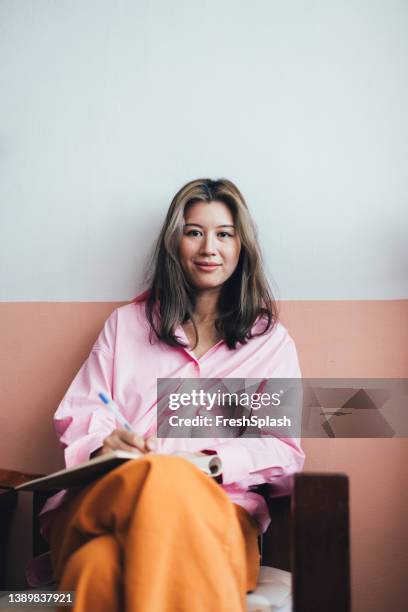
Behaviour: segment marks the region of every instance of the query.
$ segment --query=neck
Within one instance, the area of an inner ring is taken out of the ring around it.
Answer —
[[[195,322],[199,324],[213,322],[217,318],[218,312],[218,302],[220,291],[217,287],[217,289],[206,290],[197,292],[196,299],[196,305],[194,315]]]

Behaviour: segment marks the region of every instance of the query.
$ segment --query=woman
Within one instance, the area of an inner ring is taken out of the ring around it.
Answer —
[[[289,480],[285,477],[302,468],[304,457],[296,439],[268,438],[156,438],[157,378],[295,378],[301,376],[294,343],[278,320],[276,310],[264,275],[255,232],[244,198],[234,184],[227,180],[198,179],[186,184],[174,197],[158,240],[148,292],[113,312],[55,414],[56,431],[64,448],[67,467],[116,448],[140,453],[139,461],[126,463],[61,503],[61,495],[50,499],[43,511],[50,520],[50,541],[54,572],[61,590],[76,590],[75,610],[167,612],[220,612],[246,610],[246,592],[255,589],[259,569],[258,534],[266,529],[270,520],[264,498],[249,488],[267,482],[278,485]],[[171,455],[180,451],[197,454],[218,453],[223,465],[222,483],[215,482],[182,457]],[[116,427],[113,415],[100,407],[97,392],[103,390],[111,394],[138,435]]]

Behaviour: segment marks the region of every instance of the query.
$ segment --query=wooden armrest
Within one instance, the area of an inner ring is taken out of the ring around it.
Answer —
[[[266,498],[271,518],[271,524],[262,539],[262,564],[286,570],[292,572],[294,611],[299,612],[350,612],[350,565],[348,477],[343,474],[313,473],[302,472],[295,475],[292,497],[270,497],[273,487],[264,484],[256,490]]]
[[[311,473],[300,473],[295,475],[294,492],[292,500],[292,554],[294,609],[298,612],[328,612],[349,612],[351,603],[350,588],[349,498],[348,487],[348,478],[345,474]]]
[[[12,470],[0,469],[0,486],[4,488],[12,488],[36,478],[42,477],[44,474],[34,474]]]

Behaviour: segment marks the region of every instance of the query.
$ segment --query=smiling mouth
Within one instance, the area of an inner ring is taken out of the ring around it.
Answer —
[[[219,268],[221,264],[211,264],[203,262],[195,262],[196,267],[197,267],[202,271],[206,272],[210,272],[214,271],[218,268]]]

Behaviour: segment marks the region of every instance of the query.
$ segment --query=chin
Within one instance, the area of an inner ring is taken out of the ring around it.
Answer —
[[[221,288],[221,286],[227,281],[223,280],[215,280],[217,279],[212,280],[200,279],[192,278],[190,281],[194,288],[201,290]]]
[[[193,283],[193,285],[196,289],[200,290],[213,289],[221,288],[223,284],[224,283]]]

